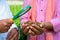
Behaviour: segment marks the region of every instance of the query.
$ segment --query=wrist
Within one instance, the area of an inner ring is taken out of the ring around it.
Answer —
[[[53,31],[53,26],[50,22],[46,22],[45,24],[44,22],[44,28],[48,31]]]
[[[53,25],[49,22],[45,22],[47,23],[41,23],[40,26],[44,31],[53,31]]]

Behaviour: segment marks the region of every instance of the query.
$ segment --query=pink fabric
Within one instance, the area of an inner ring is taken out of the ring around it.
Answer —
[[[53,36],[54,38],[52,39],[56,40],[60,40],[60,0],[55,0],[55,7],[54,5],[55,9],[54,7],[54,13],[53,18],[48,22],[51,22],[53,25],[54,33],[53,31]],[[46,17],[45,19],[46,16],[46,12],[47,0],[42,0],[44,1],[40,0],[36,0],[36,6],[35,4],[36,8],[36,21],[38,22],[42,22],[40,21],[45,22]],[[21,17],[20,16],[21,22],[21,23],[27,21],[28,21],[28,19],[30,15],[30,13],[28,13],[26,14]],[[45,40],[45,38],[46,38],[44,33],[42,34],[37,36],[37,40]],[[24,0],[24,6],[25,6],[29,5],[31,0]],[[29,40],[30,40],[29,36],[28,39]],[[43,11],[41,11],[42,8]]]
[[[54,12],[54,0],[48,0],[46,12],[46,22],[50,21],[52,19]],[[31,17],[30,17],[32,21],[34,21],[35,23],[36,18],[35,20],[36,16],[36,12],[35,5],[35,0],[32,0],[31,2],[31,6],[32,8],[30,12],[31,13]],[[52,33],[46,33],[46,40],[53,40],[53,38]],[[30,39],[31,40],[36,40],[36,37],[31,36]]]
[[[30,15],[29,19],[34,22],[35,22],[36,18],[35,20],[36,16],[35,14],[36,14],[35,4],[35,0],[31,0],[31,7],[32,7],[29,13],[30,13]],[[36,36],[30,36],[30,40],[36,40]]]
[[[54,10],[54,0],[48,0],[46,12],[46,22],[48,22],[53,18]],[[46,33],[46,40],[53,40],[53,36],[52,32],[48,32],[50,33]]]

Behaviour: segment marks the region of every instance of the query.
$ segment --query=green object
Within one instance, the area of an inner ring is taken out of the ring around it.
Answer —
[[[18,14],[18,12],[20,12],[22,10],[21,8],[22,8],[22,5],[10,5],[10,9],[11,9],[13,16],[13,19],[14,17],[16,18],[16,20],[14,19],[14,22],[17,26],[18,28],[20,33],[20,40],[27,40],[27,35],[26,35],[20,31],[21,28],[20,28],[20,19],[18,17],[15,17]],[[19,15],[21,15],[21,13],[19,13]],[[24,13],[23,11],[22,13]],[[25,7],[23,8],[24,9]],[[29,6],[29,5],[28,5]],[[27,7],[27,6],[26,7]],[[16,12],[17,12],[17,13]]]
[[[17,13],[13,18],[13,20],[14,20],[20,17],[30,10],[31,9],[31,5],[30,7],[29,5],[25,7],[19,11]]]

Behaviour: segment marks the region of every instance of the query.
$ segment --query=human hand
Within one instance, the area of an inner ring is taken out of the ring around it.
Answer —
[[[32,23],[29,28],[30,28],[28,32],[28,34],[35,36],[33,35],[39,35],[43,33],[43,28],[39,25],[42,23],[36,22],[32,22]]]
[[[31,24],[31,21],[28,21],[21,24],[21,28],[22,26],[21,30],[24,34],[29,35],[27,33],[29,29],[29,25]]]
[[[25,22],[27,23],[23,24],[24,28],[23,33],[25,33],[27,35],[38,35],[43,33],[43,30],[40,26],[41,23],[35,22]],[[23,29],[23,28],[22,27],[22,29]]]
[[[13,23],[14,22],[9,19],[2,19],[4,20],[0,20],[0,32],[3,33],[8,31]]]
[[[14,28],[8,33],[7,40],[18,40],[18,33],[17,29]]]

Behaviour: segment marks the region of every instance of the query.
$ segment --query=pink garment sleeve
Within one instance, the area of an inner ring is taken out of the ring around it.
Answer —
[[[55,10],[55,16],[54,14],[55,18],[51,20],[51,22],[53,25],[54,31],[56,32],[60,32],[60,0],[57,0]]]
[[[27,22],[30,14],[29,13],[28,11],[27,13],[20,17],[20,19],[21,23],[26,22]],[[29,4],[30,0],[24,0],[24,4],[23,7],[24,7],[30,4],[30,2]]]
[[[53,24],[53,26],[55,32],[59,32],[60,30],[60,18],[56,18],[52,20],[51,19],[51,23]]]

